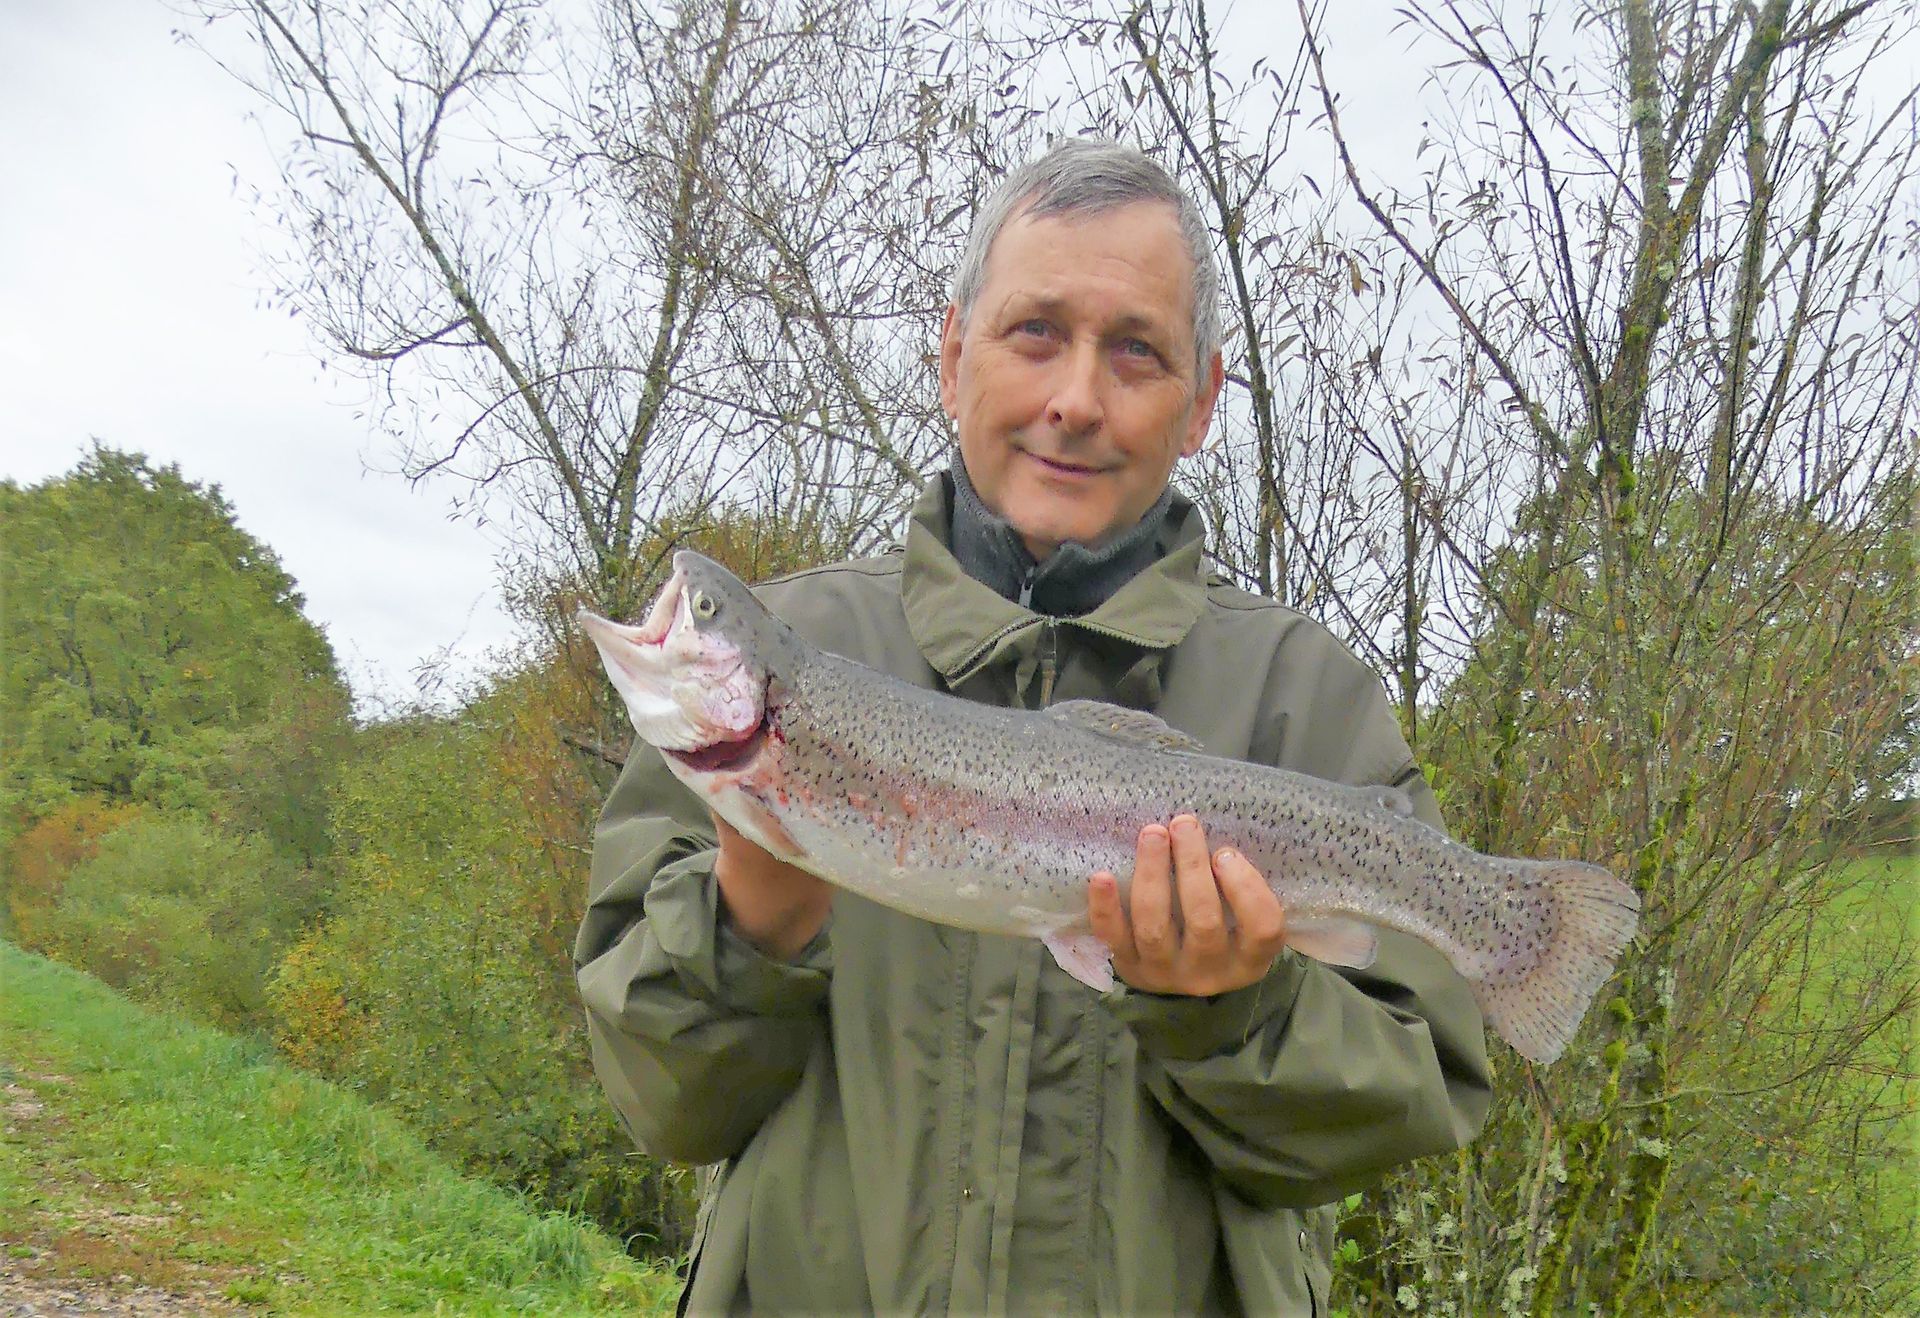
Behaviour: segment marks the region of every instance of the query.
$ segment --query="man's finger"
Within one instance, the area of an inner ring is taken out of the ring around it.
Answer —
[[[1132,931],[1118,892],[1118,882],[1113,874],[1103,871],[1095,874],[1090,879],[1088,900],[1089,920],[1093,931],[1111,950],[1116,964],[1131,965],[1136,955]]]
[[[1172,859],[1183,927],[1182,955],[1200,965],[1224,960],[1229,949],[1223,909],[1203,828],[1195,816],[1181,814],[1170,823]]]
[[[1133,939],[1139,959],[1161,970],[1170,965],[1178,950],[1178,938],[1172,922],[1171,854],[1168,830],[1162,825],[1148,825],[1142,829],[1137,840],[1135,868],[1131,886],[1131,908]]]
[[[1286,925],[1284,910],[1265,877],[1239,851],[1223,848],[1214,855],[1214,872],[1234,922],[1236,947],[1240,953],[1264,963],[1277,956],[1283,945]]]

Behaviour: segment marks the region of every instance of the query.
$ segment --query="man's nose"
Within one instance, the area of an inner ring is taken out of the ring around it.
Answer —
[[[1098,428],[1104,415],[1102,370],[1103,364],[1098,346],[1089,342],[1076,343],[1058,359],[1058,369],[1048,407],[1048,420],[1053,427],[1070,435],[1083,435]]]

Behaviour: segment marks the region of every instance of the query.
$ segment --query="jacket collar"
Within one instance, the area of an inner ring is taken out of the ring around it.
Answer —
[[[1049,619],[1005,598],[965,573],[949,547],[951,509],[945,480],[929,480],[910,517],[902,576],[902,598],[910,634],[929,662],[952,687],[1020,644]],[[1166,520],[1169,551],[1137,574],[1094,610],[1081,616],[1052,619],[1058,626],[1095,632],[1151,650],[1169,649],[1185,638],[1204,608],[1207,588],[1203,519],[1191,501],[1176,492]]]
[[[1063,543],[1042,561],[1036,561],[1016,529],[986,506],[972,486],[958,452],[942,479],[948,486],[951,513],[947,545],[967,574],[1038,613],[1059,617],[1085,615],[1171,547],[1164,533],[1174,494],[1170,485],[1138,521],[1095,544]]]

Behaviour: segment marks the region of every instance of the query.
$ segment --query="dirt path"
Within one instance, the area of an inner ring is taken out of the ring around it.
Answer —
[[[132,1212],[121,1199],[125,1189],[87,1176],[84,1185],[85,1208],[49,1215],[29,1207],[12,1212],[0,1211],[0,1318],[75,1318],[82,1315],[113,1315],[122,1318],[175,1318],[186,1315],[229,1315],[240,1311],[213,1290],[185,1293],[139,1282],[132,1274],[118,1272],[83,1277],[70,1275],[72,1264],[98,1264],[114,1257],[136,1257],[143,1252],[136,1231],[164,1223],[166,1219]],[[70,1081],[61,1075],[25,1073],[18,1077],[33,1084],[0,1083],[0,1137],[30,1142],[33,1126],[60,1119],[47,1100]],[[46,1165],[40,1171],[49,1187],[75,1188],[69,1172]]]
[[[231,1305],[207,1296],[194,1297],[136,1284],[127,1276],[106,1281],[42,1278],[25,1272],[38,1260],[20,1260],[0,1258],[0,1318],[72,1318],[111,1315],[115,1318],[179,1318],[186,1315],[229,1314],[236,1312]]]

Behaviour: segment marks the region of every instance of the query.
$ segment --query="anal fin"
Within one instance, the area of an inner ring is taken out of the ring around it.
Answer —
[[[1361,920],[1334,916],[1288,917],[1285,932],[1284,943],[1303,954],[1325,963],[1363,970],[1372,965],[1377,956],[1378,940],[1373,928]]]
[[[1113,987],[1114,979],[1111,963],[1111,948],[1088,928],[1070,926],[1042,935],[1042,940],[1060,967],[1076,980],[1098,992],[1105,993]]]

